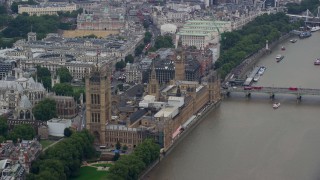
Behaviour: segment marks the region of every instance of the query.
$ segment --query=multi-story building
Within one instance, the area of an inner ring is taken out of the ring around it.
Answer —
[[[126,82],[129,83],[141,83],[142,79],[142,72],[140,66],[137,64],[133,64],[127,63],[125,70]]]
[[[77,115],[77,104],[73,97],[69,96],[52,96],[49,98],[51,98],[56,101],[56,106],[57,116],[64,119],[64,118],[68,119],[73,118]]]
[[[97,6],[97,8],[95,9],[91,9],[89,13],[84,12],[84,13],[78,15],[77,20],[77,29],[90,30],[119,30],[125,28],[125,26],[126,22],[124,18],[125,16],[125,8],[119,7],[112,7],[107,6],[103,7],[103,5],[101,6]]]
[[[58,69],[62,67],[66,67],[69,71],[72,76],[76,79],[80,79],[84,78],[85,72],[86,70],[90,71],[94,63],[92,62],[86,62],[76,61],[72,60],[72,56],[64,53],[59,53],[61,54],[55,53],[48,53],[39,56],[35,58],[29,56],[28,58],[20,60],[19,67],[25,70],[32,68],[34,68],[38,66],[47,68],[47,69],[53,73],[55,73]]]
[[[168,2],[165,7],[159,6],[157,6],[153,7],[153,12],[151,17],[153,21],[153,22],[160,30],[161,25],[165,24],[170,23],[174,24],[179,27],[188,20],[192,18],[194,12],[197,11],[201,10],[200,2],[198,5],[196,2],[190,3],[180,3]]]
[[[219,43],[220,33],[226,32],[232,30],[231,21],[213,21],[195,20],[191,20],[187,22],[186,22],[177,34],[175,43],[177,47],[180,40],[183,46],[194,46],[198,48],[196,49],[202,49],[206,48],[209,44],[215,44]]]
[[[1,171],[1,179],[7,180],[24,179],[25,179],[26,173],[26,171],[20,163],[17,163],[13,165],[12,166],[10,160],[6,159],[0,161],[0,165],[4,165],[4,169],[0,169]]]
[[[138,44],[144,39],[141,33],[136,32],[133,34],[130,33],[122,35],[127,39],[120,39],[120,36],[111,36],[105,39],[72,38],[64,38],[56,34],[49,34],[48,37],[41,40],[36,40],[34,33],[28,33],[28,41],[22,40],[17,41],[12,49],[8,49],[0,50],[0,57],[3,57],[7,59],[16,61],[17,66],[23,69],[26,69],[34,67],[38,65],[48,68],[52,72],[54,72],[61,67],[67,67],[72,75],[75,79],[82,79],[84,76],[84,72],[86,68],[91,69],[92,64],[98,62],[102,64],[105,63],[113,64],[115,63],[129,54],[133,54],[136,46]]]
[[[1,94],[0,99],[0,109],[10,109],[14,111],[14,116],[18,119],[23,119],[25,120],[32,119],[32,106],[36,104],[48,95],[46,90],[41,83],[34,81],[33,77],[28,77],[28,74],[24,74],[24,73],[21,69],[15,68],[12,74],[15,76],[10,76],[0,81],[0,90]]]
[[[120,39],[120,36],[110,36],[105,39],[72,38],[64,38],[56,34],[50,34],[45,38],[41,40],[36,40],[34,33],[28,33],[28,41],[22,40],[17,41],[14,45],[14,48],[10,49],[1,50],[0,55],[7,59],[18,60],[21,62],[16,64],[23,69],[26,69],[38,65],[49,68],[49,70],[53,72],[62,66],[67,67],[76,80],[84,77],[84,70],[89,67],[98,60],[99,63],[106,63],[113,64],[122,58],[123,58],[129,54],[133,54],[136,45],[140,43],[143,39],[143,35],[136,32],[133,34],[131,33],[123,34],[122,38],[124,37],[127,39]]]
[[[100,71],[94,71],[86,78],[87,114],[87,126],[91,133],[98,139],[97,144],[104,145],[110,147],[114,147],[117,142],[132,148],[136,146],[146,138],[151,137],[155,139],[165,150],[171,146],[174,140],[178,135],[181,130],[181,125],[187,122],[188,119],[194,116],[200,111],[207,106],[207,104],[216,102],[220,100],[220,90],[219,81],[216,76],[213,78],[209,78],[208,82],[201,84],[197,81],[185,81],[185,70],[186,66],[180,63],[176,75],[180,80],[172,80],[168,86],[161,90],[156,75],[156,70],[152,64],[152,71],[148,85],[147,95],[138,105],[142,109],[137,109],[136,102],[128,101],[124,104],[131,104],[134,106],[127,106],[119,109],[121,116],[121,112],[129,108],[131,112],[121,117],[109,119],[106,115],[101,113],[109,112],[109,107],[113,107],[117,103],[114,97],[111,102],[106,93],[109,83],[105,80],[108,76],[101,75]],[[172,55],[174,60],[180,59],[181,63],[185,61],[184,50],[178,50]],[[131,93],[125,92],[131,97]],[[109,105],[103,103],[109,103]]]
[[[20,164],[27,173],[28,173],[31,167],[31,163],[35,160],[37,159],[41,152],[42,148],[41,144],[37,140],[33,139],[35,140],[23,140],[19,143],[15,144],[12,141],[8,141],[4,143],[1,143],[0,149],[2,153],[1,152],[0,158],[1,160],[6,159],[10,160],[12,166],[13,165]],[[1,179],[3,178],[2,176]]]
[[[12,69],[16,67],[16,63],[14,61],[10,61],[6,60],[8,61],[3,60],[2,62],[0,59],[0,80],[9,75],[7,74],[12,71]]]
[[[76,4],[47,4],[43,5],[18,5],[18,14],[27,13],[30,15],[38,15],[36,16],[45,15],[58,15],[58,12],[71,12],[77,10],[77,8]]]
[[[174,51],[170,49],[161,49],[156,53],[160,54],[154,58],[154,66],[156,74],[157,79],[160,84],[165,84],[169,82],[174,79],[177,80],[181,79],[185,79],[189,81],[198,81],[201,75],[201,66],[199,62],[196,57],[187,57],[186,54],[182,54],[179,58],[181,59],[176,59],[172,54]],[[142,79],[144,83],[147,83],[149,79],[151,71],[152,71],[152,66],[149,65],[143,72],[143,79]],[[182,68],[184,71],[183,73],[181,70]]]

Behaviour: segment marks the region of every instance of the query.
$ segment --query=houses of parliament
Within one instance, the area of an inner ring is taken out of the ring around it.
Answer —
[[[131,148],[133,148],[147,138],[154,138],[157,143],[159,143],[162,148],[166,149],[171,146],[175,139],[184,129],[187,123],[210,104],[215,103],[221,99],[220,92],[220,81],[217,75],[209,75],[206,82],[190,81],[185,81],[185,50],[179,47],[172,56],[175,66],[175,77],[167,85],[160,85],[155,72],[154,63],[151,64],[153,67],[149,77],[149,83],[146,85],[136,85],[137,87],[130,88],[131,91],[136,90],[140,93],[126,93],[119,94],[111,93],[110,73],[107,67],[98,67],[98,65],[86,74],[85,82],[86,90],[86,128],[95,136],[95,144],[100,146],[113,147],[118,142]],[[141,95],[138,97],[133,97],[137,94]]]

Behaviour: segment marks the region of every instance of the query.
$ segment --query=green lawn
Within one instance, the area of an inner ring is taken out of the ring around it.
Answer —
[[[81,167],[80,171],[80,175],[78,177],[74,178],[71,179],[75,180],[105,180],[108,172],[106,171],[96,171],[98,170],[94,167],[84,166],[85,167]]]
[[[48,140],[40,140],[40,144],[42,145],[42,149],[46,148],[47,147],[51,144],[55,142],[56,141]]]
[[[110,167],[113,165],[109,163],[102,163],[100,164],[92,164],[92,166],[99,167]]]

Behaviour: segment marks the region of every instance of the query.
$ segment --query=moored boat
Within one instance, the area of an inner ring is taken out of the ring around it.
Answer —
[[[310,31],[307,31],[300,33],[299,37],[302,38],[306,38],[311,36],[312,35]]]
[[[312,32],[316,32],[316,31],[320,30],[320,26],[314,26],[316,27],[312,27],[310,31]]]
[[[314,65],[320,65],[320,59],[317,59],[314,63]]]
[[[280,101],[279,103],[275,103],[273,104],[273,108],[276,109],[280,107]]]
[[[258,74],[256,74],[253,79],[254,82],[256,82],[260,79],[260,75]]]
[[[263,66],[261,67],[260,68],[258,72],[259,75],[263,75],[266,69],[267,68]]]

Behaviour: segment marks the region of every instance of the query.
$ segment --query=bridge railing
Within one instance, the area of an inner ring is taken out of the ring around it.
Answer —
[[[227,89],[222,90],[225,92],[237,92],[252,93],[250,92],[257,93],[263,93],[274,94],[278,93],[283,94],[287,94],[306,95],[320,95],[320,89],[302,88],[297,88],[273,87],[239,87],[233,88],[235,87],[230,87]]]

